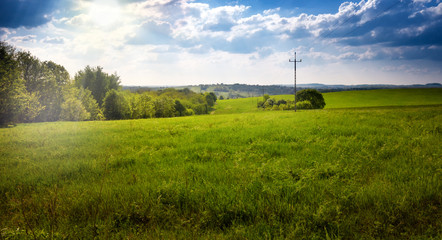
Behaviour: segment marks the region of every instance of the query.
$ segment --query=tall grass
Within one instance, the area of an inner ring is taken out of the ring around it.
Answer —
[[[442,182],[441,140],[442,106],[404,107],[310,111],[296,113],[279,111],[163,119],[93,122],[68,122],[21,124],[14,128],[0,130],[0,230],[3,238],[95,238],[199,238],[244,239],[277,238],[302,239],[356,239],[373,238],[386,239],[399,238],[436,239],[442,236],[441,204]]]

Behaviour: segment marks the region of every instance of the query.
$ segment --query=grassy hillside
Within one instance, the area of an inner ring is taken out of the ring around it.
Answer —
[[[298,112],[266,111],[251,113],[159,119],[93,122],[66,122],[21,124],[14,128],[0,129],[0,232],[3,238],[41,238],[98,239],[121,238],[253,239],[274,238],[303,239],[410,239],[437,239],[442,237],[442,171],[441,150],[442,106],[323,110]]]
[[[400,106],[425,105],[442,104],[442,88],[433,88],[429,89],[389,89],[373,90],[355,91],[339,92],[325,93],[324,98],[327,104],[325,108],[341,108],[364,107],[391,106]]]
[[[442,104],[442,88],[435,88],[433,89],[391,89],[373,90],[347,91],[327,93],[323,94],[326,104],[325,108],[350,108],[365,107],[388,106],[401,106],[424,105]],[[216,108],[215,114],[239,113],[248,112],[255,112],[260,111],[257,107],[257,102],[262,100],[262,96],[258,98],[236,99],[218,101]],[[278,95],[273,97],[277,100],[282,99],[291,100],[295,99],[293,95]]]
[[[258,101],[262,101],[262,97],[253,97],[251,98],[230,99],[224,100],[219,100],[216,102],[215,111],[211,113],[214,114],[232,114],[245,113],[258,112],[259,110],[257,106]]]

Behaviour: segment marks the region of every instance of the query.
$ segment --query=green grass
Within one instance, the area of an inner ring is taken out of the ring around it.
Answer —
[[[259,110],[257,106],[258,101],[262,101],[262,97],[253,97],[251,98],[229,99],[223,100],[219,100],[216,102],[215,111],[211,113],[214,114],[218,115],[222,114],[232,114],[245,113],[258,112]]]
[[[355,91],[339,92],[325,93],[324,98],[327,104],[325,108],[343,108],[366,107],[393,106],[431,105],[438,104],[442,104],[442,88],[434,88],[430,89],[389,89],[373,90]]]
[[[325,93],[323,94],[326,104],[325,108],[352,108],[369,107],[392,106],[408,106],[433,105],[442,104],[442,88],[435,88],[431,89],[388,89],[374,90],[352,91],[348,91]],[[261,110],[257,108],[258,101],[262,101],[262,97],[257,97],[253,98],[235,99],[217,101],[215,114],[226,114],[250,112],[257,112]],[[294,95],[278,95],[273,97],[277,100],[283,99],[288,100],[294,100]]]
[[[437,106],[330,109],[294,112],[288,111],[262,111],[237,114],[211,115],[166,119],[90,122],[66,122],[21,124],[13,128],[0,128],[0,232],[3,239],[35,238],[78,239],[140,238],[189,239],[440,239],[442,235],[442,161],[441,149],[442,105]]]

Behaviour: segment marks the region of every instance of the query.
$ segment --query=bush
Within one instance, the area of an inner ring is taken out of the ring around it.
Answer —
[[[195,115],[195,113],[193,109],[186,109],[185,112],[185,116],[190,116]]]
[[[62,102],[61,109],[60,120],[73,121],[82,121],[90,118],[91,114],[84,108],[81,101],[75,98],[68,98],[63,104]]]
[[[299,109],[313,109],[313,107],[310,101],[306,100],[305,101],[297,102],[296,106],[298,110]]]
[[[264,107],[267,108],[272,108],[276,103],[275,99],[271,98],[268,98],[264,104]]]
[[[269,94],[264,94],[263,97],[265,103],[270,97]]]
[[[297,92],[296,96],[296,100],[297,102],[308,101],[311,103],[312,107],[311,109],[323,109],[326,104],[322,94],[318,91],[314,89],[305,89],[298,92]]]
[[[277,104],[278,106],[281,105],[287,104],[287,101],[283,99],[282,99],[278,101]]]
[[[279,106],[279,110],[289,110],[288,105],[286,104],[280,104]]]

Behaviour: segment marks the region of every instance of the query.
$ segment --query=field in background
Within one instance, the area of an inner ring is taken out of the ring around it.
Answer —
[[[342,105],[336,95],[324,94],[328,108],[359,107],[347,109],[329,109],[309,111],[256,111],[257,98],[219,101],[214,115],[161,119],[91,122],[65,122],[24,124],[0,130],[0,232],[3,238],[63,238],[98,239],[121,238],[253,239],[272,238],[305,239],[429,239],[442,237],[442,167],[441,154],[442,104],[440,90],[431,92],[415,92],[397,91],[396,97],[380,99],[381,93],[376,90],[376,96],[359,100],[350,92],[341,92]],[[377,101],[393,107],[383,108],[372,107]],[[396,100],[405,105],[440,105],[430,106],[393,106]],[[360,108],[364,104],[373,108]]]
[[[392,89],[370,90],[357,91],[337,92],[325,93],[324,96],[326,103],[325,108],[351,108],[368,107],[391,106],[435,105],[442,103],[442,88],[432,88],[430,89]]]
[[[369,107],[392,106],[410,106],[442,104],[442,88],[432,88],[430,89],[390,89],[372,90],[350,91],[346,91],[326,93],[323,94],[326,104],[325,108],[348,108]],[[239,113],[263,111],[257,108],[258,101],[262,101],[262,97],[255,97],[253,98],[236,99],[222,100],[217,102],[216,110],[213,114],[222,114]],[[282,99],[294,101],[294,95],[277,95],[273,97],[277,100]]]

